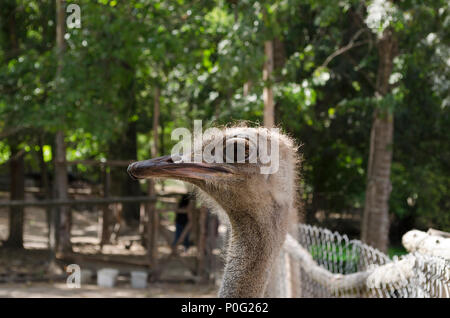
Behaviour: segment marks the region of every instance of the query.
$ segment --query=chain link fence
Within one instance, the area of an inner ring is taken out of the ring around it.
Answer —
[[[301,275],[301,297],[363,297],[386,298],[427,297],[450,298],[450,260],[440,257],[416,253],[405,255],[399,258],[395,257],[391,260],[386,254],[358,240],[351,240],[346,236],[330,230],[304,224],[299,224],[298,242],[294,242],[286,249],[290,255],[299,260]],[[311,268],[315,266],[319,268]]]

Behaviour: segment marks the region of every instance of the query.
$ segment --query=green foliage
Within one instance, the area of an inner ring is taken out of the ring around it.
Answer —
[[[358,265],[360,257],[358,254],[357,250],[354,249],[352,244],[347,245],[332,243],[325,245],[314,245],[310,246],[309,251],[314,260],[321,265],[324,261],[330,264],[335,264],[336,268],[339,268],[344,270],[343,274],[348,274],[353,273],[358,271]]]
[[[389,257],[389,258],[393,259],[395,257],[400,257],[403,255],[408,254],[408,252],[404,247],[400,246],[394,246],[389,248],[387,253]]]
[[[203,119],[205,126],[242,119],[260,123],[263,116],[263,87],[264,41],[277,39],[276,62],[273,79],[277,123],[299,141],[304,159],[302,169],[305,208],[309,217],[320,211],[340,214],[350,212],[361,213],[363,207],[370,133],[373,110],[378,107],[394,114],[395,128],[390,209],[393,219],[425,229],[429,226],[450,231],[449,170],[450,155],[449,76],[449,8],[446,1],[396,1],[393,8],[381,1],[346,0],[337,2],[321,0],[239,1],[166,1],[162,0],[102,1],[77,0],[66,2],[81,5],[82,28],[66,29],[64,59],[60,82],[56,83],[55,5],[53,0],[40,1],[8,0],[0,2],[0,131],[5,138],[0,141],[0,161],[5,162],[10,156],[10,143],[18,143],[26,150],[28,165],[37,168],[35,146],[42,142],[46,162],[51,160],[52,134],[58,129],[65,130],[68,159],[111,158],[111,146],[122,140],[131,124],[135,125],[139,159],[147,158],[152,140],[153,109],[155,86],[161,88],[160,153],[167,153],[174,142],[170,138],[171,131],[178,127],[192,127],[192,119]],[[382,98],[376,98],[374,93],[379,59],[375,43],[386,27],[392,27],[398,39],[398,53],[390,80],[391,92]],[[244,94],[243,84],[252,84],[248,95]],[[79,173],[88,174],[90,169],[80,166]],[[12,16],[16,19],[14,29],[8,21]],[[384,15],[375,14],[381,5]],[[341,52],[350,42],[355,45]]]

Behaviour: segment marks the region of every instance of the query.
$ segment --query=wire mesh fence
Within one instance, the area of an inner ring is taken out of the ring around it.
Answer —
[[[403,256],[399,258],[395,257],[391,260],[386,254],[358,240],[351,240],[346,236],[326,229],[304,224],[299,225],[298,243],[307,251],[314,261],[310,263],[306,262],[300,262],[301,280],[301,297],[358,297],[391,298],[420,297],[436,297],[450,298],[450,261],[444,258],[416,253]],[[318,266],[327,271],[314,271],[304,266]],[[352,283],[341,284],[346,280]]]

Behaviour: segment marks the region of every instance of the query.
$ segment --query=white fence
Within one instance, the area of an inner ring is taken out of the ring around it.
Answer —
[[[300,223],[298,241],[289,235],[284,248],[293,258],[297,259],[301,269],[301,297],[379,297],[386,298],[429,297],[450,298],[450,260],[446,257],[448,252],[447,247],[450,242],[449,238],[424,235],[420,231],[408,232],[404,237],[404,245],[411,253],[392,260],[386,255],[378,250],[358,240],[350,240],[347,236],[321,228]]]

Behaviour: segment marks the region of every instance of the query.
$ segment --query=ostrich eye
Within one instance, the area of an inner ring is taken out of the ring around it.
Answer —
[[[249,141],[243,138],[232,138],[225,141],[225,145],[223,153],[224,157],[223,158],[224,162],[231,163],[248,163],[249,161],[250,150]]]

